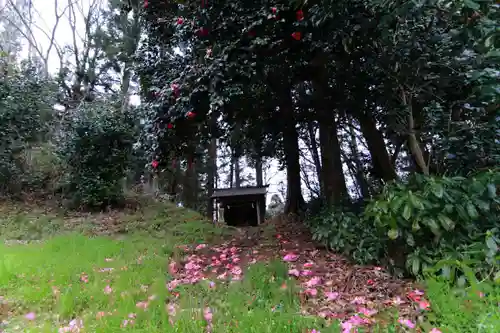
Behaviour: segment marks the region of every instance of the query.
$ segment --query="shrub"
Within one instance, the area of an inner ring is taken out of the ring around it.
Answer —
[[[389,244],[405,255],[407,272],[416,276],[443,259],[453,259],[462,260],[474,265],[474,270],[479,274],[488,274],[498,263],[497,253],[498,249],[497,232],[500,200],[496,192],[496,186],[500,181],[500,173],[496,171],[487,171],[468,178],[458,177],[424,177],[418,174],[406,184],[398,183],[387,186],[381,195],[365,208],[364,220],[373,221],[378,230],[385,233],[390,240]]]
[[[0,67],[4,66],[9,69],[2,73],[0,79],[0,131],[2,135],[2,143],[0,147],[0,190],[5,194],[18,194],[22,191],[26,190],[22,180],[26,180],[26,173],[24,169],[23,156],[25,150],[30,148],[33,144],[40,141],[48,130],[54,101],[55,91],[53,82],[38,75],[36,68],[28,66],[18,67],[6,63],[4,59],[0,59]]]
[[[83,103],[75,112],[70,123],[66,124],[59,140],[59,154],[67,166],[67,177],[65,191],[74,206],[90,208],[103,208],[122,204],[124,199],[123,182],[132,154],[132,150],[135,139],[135,124],[132,116],[118,109],[113,105],[101,102]]]
[[[458,177],[425,177],[417,174],[406,183],[396,183],[387,185],[379,197],[369,202],[361,215],[354,214],[352,209],[332,208],[308,219],[315,240],[319,241],[336,251],[347,255],[360,264],[379,262],[386,263],[396,272],[405,272],[410,275],[419,276],[426,272],[438,272],[447,279],[464,284],[471,281],[471,276],[465,272],[468,266],[474,277],[500,279],[500,234],[499,225],[500,201],[495,184],[500,184],[500,173],[496,171],[487,171],[468,178]]]
[[[364,221],[357,215],[350,211],[345,207],[343,208],[333,208],[325,210],[318,215],[308,220],[313,234],[313,240],[321,242],[326,246],[339,253],[345,254],[360,264],[367,264],[377,262],[385,256],[384,240],[385,236],[379,233],[373,224],[368,221]]]

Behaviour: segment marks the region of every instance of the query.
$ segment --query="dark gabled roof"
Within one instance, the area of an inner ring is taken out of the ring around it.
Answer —
[[[214,194],[210,197],[213,198],[229,197],[238,196],[261,195],[265,195],[267,192],[267,187],[269,186],[264,186],[262,187],[244,187],[236,188],[216,189],[214,190]]]

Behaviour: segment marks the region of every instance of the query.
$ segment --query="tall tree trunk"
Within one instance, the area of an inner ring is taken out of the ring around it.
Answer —
[[[314,162],[317,178],[321,188],[323,187],[322,181],[320,156],[318,151],[318,147],[316,139],[316,130],[315,130],[313,122],[308,122],[307,126],[308,130],[308,133],[310,141],[310,151]],[[321,189],[321,192],[323,192],[323,189]]]
[[[207,210],[207,215],[212,221],[214,217],[214,203],[212,197],[214,190],[216,186],[217,162],[217,139],[214,137],[212,137],[209,146],[209,157],[207,175],[207,193],[208,197]]]
[[[334,115],[332,115],[330,110],[329,120],[327,119],[325,113],[319,123],[320,137],[320,145],[322,165],[323,194],[327,203],[332,204],[341,202],[347,195],[347,190],[341,157],[341,149],[337,134],[337,123]]]
[[[377,129],[375,120],[371,114],[367,114],[361,110],[357,114],[357,118],[360,124],[361,131],[366,141],[376,175],[380,178],[387,182],[397,179],[397,175],[394,167],[391,162],[391,158],[387,150],[383,135],[381,131]]]
[[[326,203],[333,204],[341,202],[347,195],[347,190],[341,156],[341,147],[338,138],[338,130],[332,103],[328,97],[328,80],[325,76],[325,70],[321,70],[316,73],[316,77],[313,81],[315,106],[318,118],[321,156],[321,168],[322,172],[321,176],[323,193]]]
[[[231,143],[233,156],[232,154],[232,162],[234,169],[234,178],[235,176],[234,184],[237,189],[241,186],[241,173],[240,162],[241,150],[239,146],[240,145],[241,125],[238,121],[236,123],[232,133],[232,138]]]
[[[182,193],[184,206],[192,209],[196,209],[197,204],[198,184],[198,176],[196,168],[196,162],[194,159],[194,154],[188,154],[188,166],[185,172],[183,182],[183,191]]]
[[[370,193],[368,184],[364,175],[362,162],[361,162],[359,153],[358,149],[358,145],[355,132],[353,126],[349,126],[349,132],[350,138],[349,143],[351,154],[351,159],[353,160],[355,168],[354,174],[356,181],[361,193],[362,198],[370,198]]]
[[[233,156],[233,164],[232,162],[234,169],[234,184],[236,188],[240,188],[241,184],[241,174],[240,161],[238,156]]]
[[[255,163],[256,181],[256,185],[260,187],[263,186],[263,168],[262,147],[262,143],[261,138],[258,138],[258,140],[255,145]]]
[[[233,153],[234,155],[233,149],[234,148],[230,147],[230,160],[229,164],[230,168],[228,178],[229,188],[232,188],[234,183],[233,181],[234,177],[234,164]]]
[[[301,189],[300,160],[300,156],[298,140],[298,134],[296,128],[296,120],[293,108],[293,104],[289,87],[282,87],[280,99],[280,105],[281,119],[283,119],[283,144],[285,157],[287,176],[287,195],[285,207],[285,213],[292,214],[298,214],[302,209],[304,205],[304,201]]]

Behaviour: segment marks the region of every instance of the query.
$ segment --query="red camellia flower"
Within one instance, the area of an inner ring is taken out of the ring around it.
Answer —
[[[295,32],[291,34],[292,38],[294,38],[296,40],[300,40],[301,38],[301,33],[299,32]]]
[[[151,164],[153,168],[157,169],[156,168],[158,167],[159,163],[157,160],[153,160]]]
[[[191,119],[195,117],[196,114],[194,112],[190,111],[187,113],[187,117]]]
[[[302,21],[304,19],[304,15],[302,10],[298,10],[296,13],[296,17],[298,21]]]
[[[180,25],[184,22],[183,18],[181,17],[180,16],[177,20],[177,24]]]
[[[174,128],[173,127],[173,125],[174,124],[171,123],[167,124],[167,128],[170,129]]]
[[[271,9],[273,14],[275,14],[277,12],[277,8],[276,7],[272,7],[272,9]]]
[[[202,27],[203,28],[200,28],[197,32],[198,36],[207,36],[208,34],[208,30]]]
[[[147,8],[148,6],[148,0],[144,0],[144,8]]]

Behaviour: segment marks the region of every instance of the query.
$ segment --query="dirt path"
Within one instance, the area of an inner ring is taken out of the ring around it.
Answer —
[[[170,270],[175,278],[168,286],[173,291],[178,284],[195,283],[201,280],[239,280],[243,278],[243,272],[245,267],[254,263],[275,260],[281,260],[287,263],[289,269],[288,274],[297,281],[301,288],[300,295],[303,315],[319,316],[329,320],[338,319],[342,321],[344,328],[367,325],[387,319],[389,310],[397,308],[400,318],[413,320],[429,307],[421,291],[417,290],[410,282],[393,278],[380,267],[353,265],[344,258],[324,250],[317,249],[311,241],[310,234],[305,228],[282,219],[275,219],[265,226],[258,228],[239,229],[233,238],[217,246],[199,245],[195,247],[181,246],[183,254],[177,260],[170,263]]]

